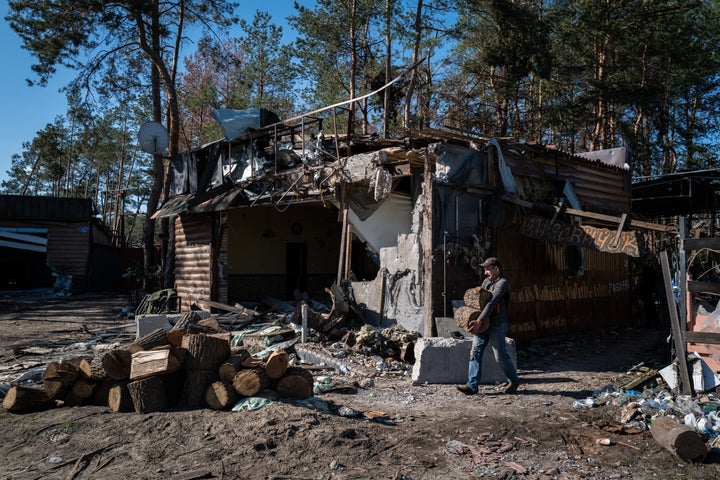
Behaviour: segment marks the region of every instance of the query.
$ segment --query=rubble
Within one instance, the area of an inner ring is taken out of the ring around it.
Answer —
[[[347,391],[351,388],[372,386],[374,375],[394,370],[407,374],[406,360],[414,359],[412,351],[419,334],[396,326],[379,331],[366,325],[356,331],[349,328],[352,323],[352,311],[334,299],[332,308],[304,299],[295,306],[268,298],[269,310],[264,313],[239,305],[231,306],[212,302],[214,307],[225,312],[216,315],[195,309],[184,313],[145,313],[136,315],[134,325],[125,325],[129,329],[135,327],[136,335],[132,341],[87,345],[91,353],[60,361],[49,361],[44,370],[38,369],[32,377],[25,375],[2,386],[3,405],[8,411],[22,412],[55,407],[91,404],[108,406],[111,411],[146,413],[165,410],[179,406],[230,410],[263,392],[271,391],[281,398],[308,398],[321,391]],[[301,305],[310,312],[312,329],[306,330],[311,342],[299,344],[303,329],[297,322]],[[162,291],[157,295],[146,297],[146,309],[150,310],[173,296],[171,291]],[[349,384],[326,374],[333,371],[339,375],[363,377]],[[351,345],[336,341],[326,348],[321,342],[330,342],[342,335]],[[317,389],[313,372],[323,374]],[[309,308],[310,303],[323,312],[318,313]]]

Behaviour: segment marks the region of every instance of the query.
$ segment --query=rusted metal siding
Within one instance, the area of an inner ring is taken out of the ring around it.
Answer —
[[[561,245],[537,241],[521,235],[517,224],[509,224],[496,231],[497,255],[503,263],[503,268],[512,288],[512,297],[509,315],[510,335],[517,339],[613,326],[623,326],[631,323],[630,305],[629,258],[625,255],[604,253],[589,249],[584,250],[584,272],[583,276],[569,277],[567,248]]]
[[[532,188],[528,183],[540,181],[549,182],[556,182],[556,192],[547,192],[559,196],[562,191],[562,185],[566,180],[571,184],[584,209],[588,209],[596,211],[612,211],[629,212],[631,203],[631,191],[629,177],[629,172],[621,169],[601,166],[580,158],[562,156],[558,155],[556,159],[549,157],[533,156],[531,161],[525,156],[507,155],[506,161],[514,176],[520,180],[521,186]],[[544,200],[551,201],[552,197]]]
[[[59,273],[69,274],[73,276],[72,286],[73,290],[84,290],[87,286],[87,276],[89,272],[90,248],[90,227],[88,222],[60,225],[49,223],[43,225],[48,231],[48,262]]]
[[[181,215],[176,218],[175,225],[175,289],[181,300],[181,308],[185,311],[189,310],[191,305],[201,299],[212,300],[212,280],[214,275],[212,245],[213,218],[209,215]]]

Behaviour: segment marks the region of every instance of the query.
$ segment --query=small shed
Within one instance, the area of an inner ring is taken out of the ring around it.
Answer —
[[[0,195],[0,289],[27,289],[53,287],[56,275],[72,275],[72,291],[99,290],[109,290],[117,288],[120,276],[119,267],[119,251],[112,246],[112,239],[108,229],[96,216],[97,212],[91,199],[42,196]]]

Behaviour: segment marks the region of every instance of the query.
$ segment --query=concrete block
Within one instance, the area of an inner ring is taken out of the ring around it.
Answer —
[[[162,328],[169,331],[172,327],[166,315],[158,314],[147,314],[145,315],[138,315],[135,317],[137,329],[136,332],[136,339],[137,339],[159,328]]]
[[[469,355],[472,345],[472,339],[458,339],[450,338],[431,337],[427,338],[420,338],[415,345],[415,362],[412,373],[412,384],[428,383],[433,384],[464,384],[467,380]],[[502,383],[507,380],[494,356],[492,348],[488,346],[483,354],[481,383],[488,384]],[[515,341],[510,338],[506,338],[506,347],[513,365],[517,365]]]
[[[466,338],[472,338],[472,334],[458,327],[453,317],[435,317],[435,321],[438,337],[457,338],[461,338],[457,335],[459,334]]]

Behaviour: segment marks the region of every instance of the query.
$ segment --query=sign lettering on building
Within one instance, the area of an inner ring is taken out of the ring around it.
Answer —
[[[590,248],[604,252],[613,253],[620,253],[635,257],[641,256],[643,243],[638,241],[636,232],[621,232],[618,242],[614,245],[617,232],[613,230],[556,221],[551,225],[550,220],[536,216],[529,215],[524,217],[521,233],[532,238],[572,246]]]

